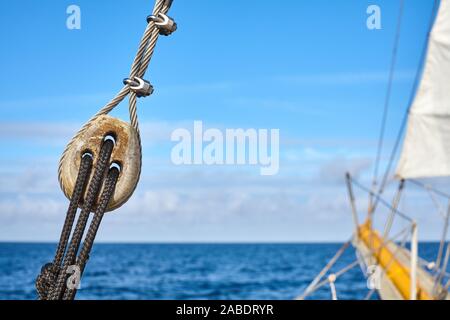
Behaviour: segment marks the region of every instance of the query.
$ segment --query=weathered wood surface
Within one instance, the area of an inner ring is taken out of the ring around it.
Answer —
[[[66,150],[66,155],[61,163],[61,186],[67,198],[71,197],[76,180],[82,155],[88,151],[94,156],[94,168],[105,136],[109,135],[113,135],[115,139],[115,146],[112,152],[111,159],[111,163],[116,162],[121,166],[121,170],[114,194],[106,211],[114,210],[124,204],[132,194],[138,182],[141,168],[141,156],[140,139],[138,134],[134,128],[128,123],[113,117],[106,115],[102,115],[87,127]],[[92,178],[93,170],[90,178]]]

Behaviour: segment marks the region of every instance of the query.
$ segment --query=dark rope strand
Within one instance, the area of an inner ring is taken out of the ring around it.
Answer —
[[[93,246],[96,235],[103,217],[111,198],[112,198],[120,172],[118,168],[112,167],[109,171],[107,176],[102,194],[100,198],[99,203],[92,220],[88,230],[78,257],[76,265],[80,268],[80,278],[84,271],[90,253]],[[65,293],[63,300],[73,300],[77,292],[76,288],[72,289],[68,288]]]
[[[77,179],[67,213],[60,239],[56,254],[54,260],[54,265],[59,267],[63,261],[64,253],[66,249],[67,243],[69,239],[73,224],[79,204],[80,204],[86,188],[92,168],[93,158],[88,155],[84,155],[82,159],[80,167],[80,173]]]
[[[97,199],[107,170],[109,166],[109,162],[114,144],[112,140],[106,140],[103,144],[96,165],[96,169],[89,185],[88,192],[81,212],[76,225],[70,244],[68,251],[65,257],[63,265],[54,288],[50,294],[50,300],[60,300],[65,290],[65,284],[67,277],[66,271],[69,266],[74,264],[75,257],[78,251],[81,240],[91,211]]]
[[[58,276],[61,264],[76,214],[79,203],[83,196],[92,167],[92,157],[86,155],[82,157],[75,185],[67,212],[66,217],[58,246],[53,263],[48,263],[43,266],[39,275],[36,280],[36,287],[38,294],[40,300],[46,300],[51,289]]]

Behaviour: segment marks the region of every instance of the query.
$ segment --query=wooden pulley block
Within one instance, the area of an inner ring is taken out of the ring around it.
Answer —
[[[139,134],[129,123],[107,115],[102,115],[95,120],[80,131],[74,141],[67,146],[60,163],[59,178],[62,190],[68,199],[71,198],[76,181],[82,156],[86,153],[90,153],[93,157],[93,168],[90,179],[92,178],[98,158],[102,144],[106,136],[112,136],[116,142],[111,155],[111,163],[117,163],[120,167],[120,174],[116,186],[114,194],[111,199],[108,206],[107,211],[113,210],[124,204],[130,197],[135,189],[139,179],[141,167],[141,150]]]

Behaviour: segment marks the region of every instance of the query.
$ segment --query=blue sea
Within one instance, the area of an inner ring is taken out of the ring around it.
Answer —
[[[334,244],[95,244],[76,299],[292,299],[299,295],[339,248],[341,244]],[[57,244],[0,243],[0,299],[36,299],[34,281],[44,263],[51,261]],[[337,280],[336,285],[339,299],[363,299],[368,291],[359,265]],[[425,243],[420,245],[420,255],[426,259],[434,260],[438,245],[434,243]],[[355,255],[351,247],[335,267],[336,271],[354,261]],[[311,297],[315,299],[331,299],[330,288],[325,286]]]

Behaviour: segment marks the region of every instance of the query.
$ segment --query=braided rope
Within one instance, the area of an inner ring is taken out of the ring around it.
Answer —
[[[57,276],[57,272],[54,267],[55,266],[51,263],[46,263],[41,269],[40,273],[37,278],[35,284],[37,291],[39,299],[40,300],[47,300],[51,289]]]
[[[81,161],[78,176],[75,185],[73,193],[67,212],[66,217],[60,239],[58,247],[56,253],[53,264],[58,267],[61,265],[64,254],[76,214],[79,204],[84,194],[90,175],[92,169],[93,161],[92,157],[88,156],[84,156]]]
[[[120,172],[118,168],[112,167],[109,171],[105,181],[103,191],[100,197],[99,203],[84,240],[83,245],[78,256],[76,264],[80,269],[80,278],[83,273],[98,230],[108,204],[114,192],[116,185]],[[64,295],[63,300],[73,300],[76,293],[76,289],[72,289],[68,288]]]
[[[87,128],[102,115],[108,114],[111,111],[124,100],[127,95],[130,95],[129,102],[129,113],[131,126],[135,129],[139,139],[139,149],[141,150],[141,146],[137,112],[137,97],[135,92],[130,89],[129,85],[125,85],[116,95],[114,98],[103,107],[90,119],[83,126],[73,137],[67,145],[60,159],[58,169],[58,177],[61,188],[66,195],[69,193],[63,183],[62,172],[63,163],[67,156],[68,151],[74,143]],[[157,40],[159,36],[159,31],[154,22],[150,21],[147,26],[142,37],[135,57],[131,67],[130,76],[131,80],[134,76],[143,77],[148,67],[156,45]],[[170,8],[172,1],[168,0],[156,0],[152,13],[154,15],[161,13],[165,14]],[[141,157],[141,164],[142,162],[142,153],[140,151]],[[138,175],[140,176],[140,169]]]
[[[49,297],[50,300],[59,300],[64,293],[67,276],[66,271],[68,267],[74,263],[90,213],[95,203],[103,183],[104,177],[109,167],[109,163],[114,144],[112,140],[106,140],[103,144],[96,163],[96,168],[93,176],[90,182],[86,197],[71,239],[70,245],[65,256],[63,265],[57,279],[55,286],[51,291]]]
[[[67,245],[73,225],[78,207],[83,195],[91,172],[93,160],[90,156],[84,156],[81,161],[77,178],[73,194],[70,201],[65,220],[56,252],[53,263],[48,263],[43,266],[36,280],[36,287],[40,300],[47,300],[51,289],[59,275],[62,261]]]

